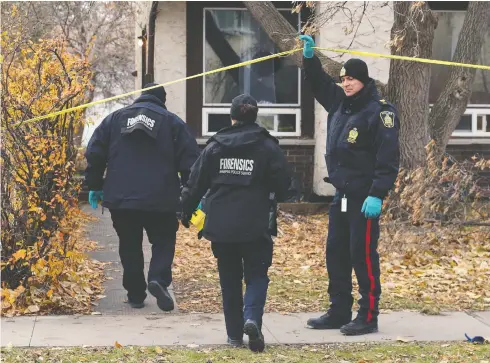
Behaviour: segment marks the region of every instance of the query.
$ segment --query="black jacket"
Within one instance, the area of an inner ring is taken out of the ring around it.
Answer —
[[[319,59],[315,56],[311,58],[305,58],[304,62],[306,77],[310,82],[315,97],[328,113],[327,128],[326,162],[329,176],[328,181],[336,187],[341,194],[357,198],[364,198],[369,195],[384,199],[396,180],[399,168],[399,144],[398,135],[400,125],[395,107],[380,98],[372,79],[364,88],[354,96],[347,97],[341,87],[323,70]]]
[[[185,184],[192,165],[200,154],[200,149],[184,121],[166,109],[165,105],[156,97],[151,95],[142,95],[131,105],[116,111],[105,118],[95,131],[89,143],[85,154],[88,164],[85,174],[85,182],[90,190],[104,190],[103,206],[112,209],[129,209],[162,212],[177,212],[179,208],[180,186],[179,171]],[[103,172],[107,169],[105,181]]]
[[[291,172],[283,152],[279,147],[277,139],[271,136],[267,130],[255,124],[227,127],[212,137],[192,168],[187,187],[182,192],[183,212],[189,215],[195,210],[203,195],[206,194],[206,215],[203,236],[210,241],[225,243],[254,242],[269,234],[269,213],[274,202],[270,197],[270,193],[275,193],[276,201],[282,201],[290,196]]]

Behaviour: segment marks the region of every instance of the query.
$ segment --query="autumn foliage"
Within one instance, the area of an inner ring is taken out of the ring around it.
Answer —
[[[490,197],[490,180],[485,180],[483,171],[490,171],[490,160],[485,159],[474,156],[471,160],[457,161],[446,155],[441,162],[438,156],[435,142],[433,141],[426,146],[427,162],[424,166],[411,170],[401,168],[395,186],[384,207],[384,222],[388,223],[391,221],[402,222],[406,221],[414,225],[423,225],[429,223],[438,223],[442,225],[479,225],[487,222],[490,217],[488,201],[484,199]]]
[[[79,182],[75,179],[75,163],[77,152],[73,140],[74,135],[84,122],[82,110],[34,122],[24,122],[31,118],[79,105],[85,102],[87,90],[91,88],[92,75],[89,64],[84,56],[71,53],[62,40],[42,40],[34,42],[23,37],[21,29],[12,28],[2,33],[2,106],[1,125],[2,129],[1,152],[1,234],[2,245],[1,266],[2,294],[2,314],[34,313],[40,311],[74,311],[81,310],[90,305],[90,280],[98,275],[83,253],[85,247],[81,243],[81,228],[85,219],[78,207]]]

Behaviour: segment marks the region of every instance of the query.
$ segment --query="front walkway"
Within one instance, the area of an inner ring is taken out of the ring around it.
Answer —
[[[118,238],[112,224],[109,210],[105,209],[103,214],[100,206],[95,210],[91,208],[89,204],[83,204],[82,209],[84,212],[92,215],[97,218],[97,221],[90,224],[87,233],[87,238],[96,241],[98,245],[98,250],[90,253],[91,257],[99,261],[108,263],[105,268],[105,275],[107,279],[104,284],[103,298],[97,301],[99,305],[93,310],[102,314],[121,315],[142,315],[161,312],[157,305],[156,300],[149,292],[145,303],[145,307],[141,309],[133,309],[127,304],[123,303],[126,299],[126,292],[122,285],[122,264],[121,266],[118,250]],[[145,263],[145,278],[147,276],[151,254],[151,248],[145,231],[144,235],[143,248]],[[172,313],[179,312],[171,284],[169,291],[174,300],[176,307]]]
[[[114,346],[116,341],[123,345],[145,346],[156,345],[168,346],[175,345],[195,347],[205,345],[222,345],[226,340],[226,333],[222,314],[171,314],[162,313],[156,314],[123,316],[119,315],[83,316],[54,316],[20,317],[1,320],[1,346],[9,345],[25,347],[58,346]],[[471,338],[477,335],[490,338],[490,311],[470,314],[461,312],[447,313],[437,316],[429,316],[408,312],[394,312],[380,315],[380,329],[378,333],[357,337],[345,337],[337,330],[314,330],[306,328],[306,321],[318,313],[305,313],[284,315],[275,313],[264,314],[264,333],[267,344],[305,344],[338,343],[370,341],[464,341],[466,332]]]

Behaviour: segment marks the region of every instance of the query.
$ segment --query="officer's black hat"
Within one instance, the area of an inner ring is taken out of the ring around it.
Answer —
[[[343,66],[340,72],[340,76],[339,77],[341,81],[343,76],[349,76],[354,78],[360,81],[364,84],[367,84],[370,79],[367,64],[360,59],[354,58],[348,60]]]
[[[156,97],[161,100],[165,105],[166,101],[166,92],[163,86],[162,86],[148,90],[143,91],[142,94],[152,95]],[[146,84],[145,84],[144,88],[146,88],[158,85],[159,84],[153,83],[148,83]]]
[[[257,120],[258,108],[257,101],[251,96],[247,94],[243,94],[236,97],[232,100],[232,105],[230,111],[230,115],[233,120],[239,121],[245,123],[253,123]]]

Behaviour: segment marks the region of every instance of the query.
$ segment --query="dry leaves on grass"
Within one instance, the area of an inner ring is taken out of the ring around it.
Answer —
[[[469,308],[476,309],[486,309],[490,307],[490,231],[484,227],[459,228],[419,226],[405,229],[395,235],[389,233],[386,227],[382,227],[380,246],[383,292],[380,304],[383,309],[413,309],[425,311],[436,311],[440,309],[460,310]],[[269,270],[270,282],[266,311],[281,312],[320,311],[328,304],[328,277],[325,266],[325,243],[327,232],[328,216],[324,214],[305,216],[295,216],[280,212],[279,225],[280,231],[275,243],[273,264]],[[205,312],[221,312],[221,299],[216,262],[212,254],[209,241],[196,239],[196,230],[180,228],[174,270],[175,291],[179,307],[182,311]],[[358,288],[354,284],[354,297]]]
[[[395,242],[402,244],[396,253],[390,245],[389,251],[382,258],[383,305],[387,308],[399,309],[401,300],[409,299],[414,308],[419,307],[426,309],[436,305],[439,309],[461,310],[466,309],[480,310],[490,308],[490,232],[488,227],[472,227],[465,230],[449,227],[432,227],[422,236],[417,238],[414,232],[408,230],[399,234]],[[382,247],[390,244],[388,232],[383,232]],[[419,238],[425,238],[424,244],[417,242]]]
[[[176,249],[173,267],[173,279],[174,291],[180,312],[221,312],[221,296],[216,262],[211,250],[210,242],[204,239],[198,240],[196,230],[192,225],[189,230],[181,226],[178,232]]]
[[[201,348],[195,345],[189,345],[185,347],[146,347],[122,346],[118,344],[114,347],[54,348],[2,348],[2,356],[6,362],[65,362],[146,363],[169,362],[179,363],[200,362],[214,363],[227,361],[236,362],[285,362],[289,363],[346,362],[368,363],[377,362],[391,363],[402,362],[440,363],[445,362],[473,362],[488,363],[488,357],[490,353],[490,345],[477,345],[465,343],[447,343],[435,342],[429,343],[407,342],[395,343],[361,343],[317,345],[268,345],[263,353],[259,356],[247,349],[237,349],[219,346]]]

